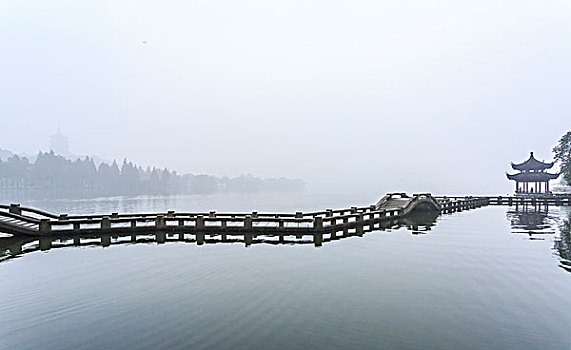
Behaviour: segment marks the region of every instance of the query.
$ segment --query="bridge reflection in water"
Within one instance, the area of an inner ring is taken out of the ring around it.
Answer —
[[[543,205],[532,206],[526,205],[524,206],[518,206],[508,209],[506,215],[510,222],[512,233],[528,235],[530,240],[544,240],[546,235],[556,235],[554,241],[553,252],[559,259],[559,266],[565,270],[571,273],[571,213],[563,214],[553,208],[550,210],[549,206]]]
[[[314,235],[312,240],[306,235],[285,234],[280,235],[246,234],[239,236],[233,236],[208,232],[177,233],[163,232],[157,232],[150,234],[98,235],[84,235],[80,236],[52,235],[43,237],[25,236],[16,236],[0,238],[0,262],[29,253],[37,251],[46,251],[51,249],[69,247],[98,246],[107,247],[113,245],[121,245],[175,242],[194,243],[199,245],[208,244],[235,243],[245,244],[246,247],[257,244],[283,245],[312,245],[319,247],[326,243],[353,237],[361,237],[365,234],[376,231],[389,231],[404,228],[408,229],[412,234],[424,234],[435,226],[439,213],[420,211],[412,213],[407,217],[394,220],[389,220],[378,223],[333,231],[327,231]]]

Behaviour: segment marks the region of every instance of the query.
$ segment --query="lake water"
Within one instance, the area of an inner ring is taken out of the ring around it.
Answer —
[[[569,230],[570,207],[558,207],[540,210],[503,207],[485,207],[438,217],[425,231],[412,231],[404,227],[367,233],[361,237],[349,237],[315,247],[310,244],[269,245],[236,243],[199,245],[181,242],[124,244],[120,245],[59,248],[23,254],[0,262],[0,349],[410,349],[571,349],[571,240]],[[120,198],[79,201],[44,201],[22,203],[58,213],[123,212],[170,210],[272,211],[316,210],[372,204],[377,198],[369,194],[335,195],[298,193],[281,195],[274,194]]]

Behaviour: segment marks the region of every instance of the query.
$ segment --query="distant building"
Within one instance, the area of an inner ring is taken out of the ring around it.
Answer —
[[[50,136],[50,150],[51,150],[55,151],[53,152],[59,155],[66,156],[70,155],[69,145],[68,140],[68,138],[61,133],[59,129],[58,130],[55,135],[54,134]]]
[[[515,193],[549,193],[549,180],[554,180],[561,174],[556,172],[556,174],[545,172],[545,170],[552,168],[555,162],[546,162],[538,161],[534,156],[533,152],[530,153],[528,160],[518,164],[511,163],[512,169],[519,171],[519,173],[513,174],[506,174],[508,179],[515,181]]]

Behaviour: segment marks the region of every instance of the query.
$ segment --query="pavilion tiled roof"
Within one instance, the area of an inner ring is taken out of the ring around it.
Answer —
[[[544,182],[555,179],[561,174],[559,173],[554,174],[543,172],[521,172],[523,173],[511,174],[506,174],[509,180],[514,180],[520,182]]]
[[[530,152],[530,157],[525,161],[521,163],[517,164],[511,163],[511,165],[514,170],[525,171],[540,171],[544,170],[549,169],[554,166],[554,162],[543,162],[538,160],[534,157],[533,152]]]

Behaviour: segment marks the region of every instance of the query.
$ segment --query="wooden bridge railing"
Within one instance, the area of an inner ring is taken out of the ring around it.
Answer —
[[[73,215],[63,214],[57,215],[32,208],[22,207],[16,204],[8,205],[0,205],[0,227],[6,229],[15,220],[21,223],[18,233],[26,233],[36,235],[70,233],[114,232],[140,230],[166,230],[171,232],[189,230],[193,231],[202,230],[208,231],[225,230],[236,232],[244,232],[250,230],[269,233],[291,232],[304,234],[314,231],[354,227],[372,222],[396,219],[406,216],[414,203],[427,200],[426,196],[430,196],[430,200],[436,200],[440,212],[447,213],[489,205],[539,204],[571,205],[571,197],[557,198],[534,198],[491,196],[481,197],[465,196],[461,197],[447,196],[434,197],[427,194],[417,194],[409,197],[410,201],[401,207],[380,209],[373,205],[340,209],[327,209],[322,211],[285,213],[260,213],[255,211],[248,213],[218,213],[214,211],[192,213],[171,211],[155,213],[127,214],[112,213],[108,215]]]
[[[373,211],[369,209],[341,215],[335,215],[334,211],[318,214],[304,215],[300,213],[296,214],[246,214],[242,213],[222,214],[210,213],[206,216],[202,213],[181,213],[169,212],[165,214],[154,214],[102,216],[83,218],[76,218],[69,216],[61,216],[56,220],[40,219],[40,232],[57,232],[66,230],[140,228],[146,227],[158,229],[178,229],[191,228],[207,230],[211,228],[242,228],[247,229],[256,228],[269,228],[285,229],[293,224],[299,229],[321,229],[325,227],[335,227],[366,220],[378,220],[388,217],[400,217],[400,210],[391,210]],[[344,210],[337,213],[346,213],[352,210]],[[332,216],[327,216],[330,212]]]
[[[6,212],[0,211],[0,216],[14,219],[26,222],[27,223],[35,224],[39,224],[40,220],[32,217],[29,217],[16,214],[10,212]]]
[[[205,230],[222,228],[249,229],[255,228],[269,230],[274,229],[278,230],[283,229],[311,230],[340,227],[368,220],[381,220],[392,217],[398,217],[402,214],[400,209],[386,210],[375,210],[374,206],[358,207],[353,207],[346,209],[328,209],[324,211],[305,213],[301,212],[291,213],[216,213],[215,211],[194,213],[169,211],[164,213],[123,214],[113,213],[109,215],[70,215],[64,214],[56,215],[38,210],[17,205],[3,205],[0,209],[0,216],[14,219],[27,223],[38,225],[38,234],[80,231],[140,229],[167,229],[171,230],[192,228]],[[40,218],[25,215],[29,213],[36,214]]]
[[[539,205],[537,204],[546,205],[567,206],[571,205],[571,195],[553,195],[551,196],[484,196],[480,197],[452,196],[440,196],[435,198],[440,201],[452,201],[465,200],[469,198],[483,198],[487,199],[490,205]]]

